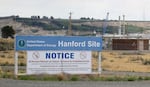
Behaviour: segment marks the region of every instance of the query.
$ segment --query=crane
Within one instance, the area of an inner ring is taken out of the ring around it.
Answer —
[[[103,27],[103,31],[102,34],[103,36],[106,32],[106,30],[108,25],[107,21],[108,23],[109,13],[110,12],[107,12],[106,19],[104,19]]]

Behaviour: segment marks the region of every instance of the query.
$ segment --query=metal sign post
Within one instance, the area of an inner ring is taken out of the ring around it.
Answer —
[[[101,74],[102,69],[101,68],[101,52],[97,52],[99,53],[98,56],[99,54],[98,59],[98,74]]]
[[[18,52],[15,52],[15,71],[14,69],[15,76],[17,79],[18,71]]]
[[[14,72],[15,78],[17,78],[18,72],[18,53],[15,48],[15,57],[14,61],[15,59],[14,66]],[[16,35],[15,37],[15,42],[14,46],[16,49],[16,43],[17,45],[16,40]]]

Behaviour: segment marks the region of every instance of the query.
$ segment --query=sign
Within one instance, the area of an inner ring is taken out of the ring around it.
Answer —
[[[91,51],[27,51],[27,74],[57,74],[62,72],[74,74],[90,74],[92,72],[91,57],[92,59],[91,55]]]
[[[96,51],[100,52],[102,49],[102,38],[100,37],[92,37],[74,36],[16,36],[15,45],[15,51],[16,49],[15,56],[15,75],[19,74],[18,73],[18,52],[16,51],[27,51],[27,74],[58,74],[62,72],[73,74],[91,74],[92,72],[92,63],[91,65],[92,59],[92,52],[90,51]],[[102,71],[101,70],[100,63],[99,61],[98,70],[99,68],[98,72]],[[100,54],[98,59],[101,60],[101,54]]]
[[[83,50],[85,50],[92,51],[90,50],[97,51],[101,51],[102,49],[102,38],[100,37],[92,37],[70,36],[16,36],[16,45],[15,50],[17,51],[22,50],[26,51],[26,50],[30,51],[28,50],[81,50],[79,51]]]

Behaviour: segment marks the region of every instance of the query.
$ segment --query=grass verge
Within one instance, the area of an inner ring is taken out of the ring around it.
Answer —
[[[150,80],[150,77],[138,76],[126,76],[122,77],[114,76],[109,77],[105,76],[100,76],[96,77],[92,75],[87,75],[83,77],[82,75],[71,75],[67,76],[61,75],[27,75],[25,76],[19,76],[18,79],[21,80],[33,80],[48,81],[86,81],[84,80],[89,81],[139,81]]]

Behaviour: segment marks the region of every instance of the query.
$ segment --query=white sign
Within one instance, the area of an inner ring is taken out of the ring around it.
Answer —
[[[27,51],[27,74],[57,74],[62,72],[72,74],[90,74],[92,71],[92,66],[91,61],[92,57],[91,55],[91,51]]]

